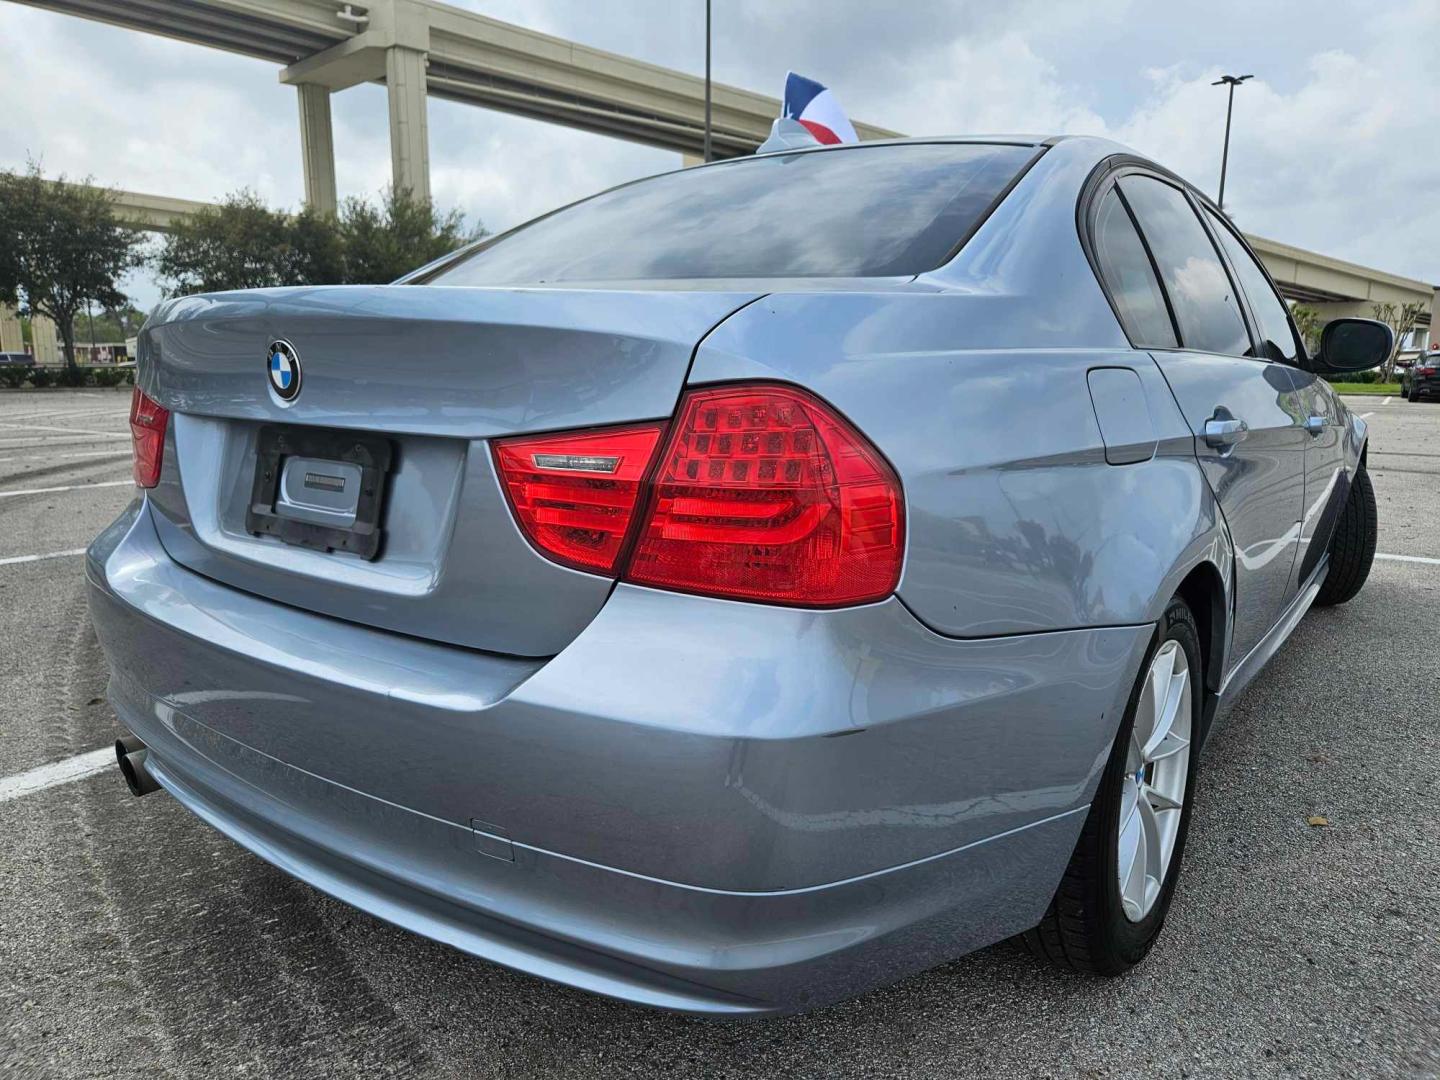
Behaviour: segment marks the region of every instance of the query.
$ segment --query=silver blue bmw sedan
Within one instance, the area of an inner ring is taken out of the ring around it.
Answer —
[[[191,296],[167,301],[145,324],[131,418],[138,498],[88,549],[92,617],[109,661],[121,770],[137,795],[162,788],[214,828],[299,879],[376,916],[494,962],[635,1003],[707,1014],[769,1014],[820,1006],[1015,935],[1053,962],[1099,976],[1127,971],[1154,945],[1177,888],[1204,740],[1312,604],[1343,603],[1365,583],[1377,533],[1364,427],[1319,376],[1374,366],[1389,352],[1390,330],[1368,320],[1336,320],[1309,351],[1265,270],[1227,218],[1192,186],[1117,145],[1093,138],[916,140],[760,154],[622,185],[482,242],[384,287],[305,287]]]

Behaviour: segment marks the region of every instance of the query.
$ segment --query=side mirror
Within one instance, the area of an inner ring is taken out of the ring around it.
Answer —
[[[1394,332],[1390,326],[1380,321],[1360,318],[1340,318],[1327,323],[1323,329],[1318,355],[1310,359],[1309,369],[1319,375],[1362,372],[1377,367],[1388,359],[1394,347]]]

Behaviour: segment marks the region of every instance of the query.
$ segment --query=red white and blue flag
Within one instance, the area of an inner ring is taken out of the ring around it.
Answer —
[[[855,143],[859,141],[853,126],[828,88],[808,78],[789,72],[786,81],[782,116],[799,121],[821,144]]]

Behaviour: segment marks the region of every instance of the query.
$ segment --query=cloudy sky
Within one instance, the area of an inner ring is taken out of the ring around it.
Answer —
[[[1256,74],[1237,94],[1226,205],[1247,231],[1431,282],[1440,278],[1440,0],[1325,0],[1321,4],[1234,0],[1188,3],[929,0],[882,4],[857,0],[714,0],[714,73],[717,80],[778,95],[787,67],[829,83],[853,117],[912,134],[994,132],[1095,133],[1117,138],[1215,193],[1224,121],[1224,93],[1210,83],[1222,72]],[[211,200],[248,187],[276,205],[296,206],[302,190],[294,89],[278,84],[276,66],[0,1],[0,168],[39,158],[46,170],[140,191]],[[429,114],[435,199],[499,230],[613,183],[677,166],[678,155],[434,99]],[[703,72],[703,0],[452,0],[479,12],[612,51],[696,73]],[[333,99],[340,194],[373,194],[390,180],[384,89],[362,85]],[[154,285],[139,279],[130,286],[143,302],[154,300]]]

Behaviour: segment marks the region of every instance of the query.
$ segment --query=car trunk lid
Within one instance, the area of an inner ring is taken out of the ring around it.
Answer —
[[[517,528],[494,471],[489,441],[509,435],[607,426],[670,416],[697,344],[714,325],[758,294],[728,291],[504,289],[385,286],[300,288],[188,297],[162,306],[142,333],[141,387],[172,412],[161,483],[151,493],[160,538],[175,560],[215,580],[301,608],[424,638],[515,655],[552,656],[588,623],[608,595],[611,580],[551,563],[534,551]],[[337,506],[333,488],[375,479],[379,544],[329,544],[356,527],[353,505]],[[272,385],[267,368],[276,341],[287,342],[301,391],[288,402]],[[257,525],[256,508],[273,511],[277,502],[289,504],[278,529]]]

